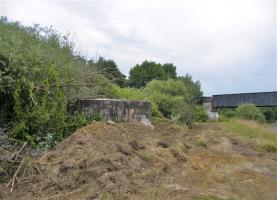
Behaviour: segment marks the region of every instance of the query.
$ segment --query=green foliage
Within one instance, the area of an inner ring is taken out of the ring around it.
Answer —
[[[203,92],[201,90],[201,85],[199,81],[193,81],[192,76],[188,74],[184,75],[186,76],[180,76],[176,79],[179,80],[180,80],[184,83],[188,93],[188,97],[191,103],[199,103],[201,99],[202,95],[203,97]]]
[[[49,148],[54,146],[56,142],[67,136],[80,126],[86,123],[82,116],[72,116],[68,111],[68,107],[76,98],[95,97],[121,98],[147,100],[152,103],[152,116],[166,117],[189,124],[196,120],[202,121],[204,116],[201,110],[195,106],[195,98],[201,97],[200,83],[192,80],[191,76],[187,75],[176,80],[176,68],[173,64],[169,63],[163,65],[153,62],[144,61],[141,65],[136,65],[130,72],[129,85],[136,88],[145,87],[144,89],[120,88],[125,85],[125,76],[119,71],[115,61],[102,58],[95,62],[88,61],[75,50],[74,44],[69,41],[68,36],[62,36],[51,28],[44,28],[37,25],[30,27],[21,26],[20,24],[8,22],[6,18],[0,18],[0,126],[10,125],[10,135],[15,138],[28,141],[31,145],[37,145],[43,148]],[[93,120],[99,120],[99,116],[95,116]],[[117,83],[117,87],[111,82]]]
[[[148,84],[147,83],[154,79],[159,80],[166,80],[172,78],[176,78],[176,68],[173,64],[169,63],[162,65],[160,63],[150,62],[146,60],[141,65],[137,65],[132,68],[129,73],[129,77],[128,84],[131,87],[139,88],[144,87]]]
[[[12,107],[13,100],[12,95],[13,94],[9,93],[9,89],[12,85],[14,80],[13,79],[13,74],[15,74],[15,73],[12,69],[8,67],[9,64],[8,59],[1,55],[0,56],[0,100],[1,98],[0,105],[0,125],[3,124],[4,124],[11,119],[13,114],[12,115],[13,105]]]
[[[219,115],[219,121],[224,122],[225,121],[229,121],[230,119],[230,118],[223,115]]]
[[[165,81],[153,80],[142,90],[146,97],[157,105],[159,110],[162,114],[163,116],[167,118],[171,118],[174,112],[175,113],[179,113],[178,111],[183,110],[181,109],[185,106],[186,94],[186,89],[184,85],[181,81],[177,81],[171,80]]]
[[[171,79],[166,81],[156,80],[151,81],[143,90],[145,94],[150,95],[154,93],[152,92],[156,92],[168,95],[175,96],[181,96],[185,102],[186,101],[188,100],[188,94],[187,89],[183,83],[184,82],[180,81]]]
[[[202,105],[198,105],[194,106],[194,112],[193,112],[196,118],[196,121],[199,122],[207,122],[208,120],[208,114],[204,109]]]
[[[96,68],[106,77],[112,82],[116,84],[121,87],[125,86],[126,78],[126,76],[120,72],[116,63],[112,60],[106,60],[102,57],[98,57],[100,58],[95,62],[91,60],[88,62],[91,64],[95,64]]]
[[[6,18],[1,18],[0,21],[0,119],[0,127],[9,125],[11,136],[19,139],[26,140],[33,145],[51,147],[59,140],[73,132],[78,127],[83,125],[86,122],[82,116],[73,116],[68,113],[68,106],[71,101],[77,97],[94,97],[98,96],[113,97],[114,93],[113,84],[99,72],[95,64],[89,63],[80,55],[74,49],[74,45],[68,40],[68,36],[62,36],[56,32],[51,28],[43,28],[37,25],[30,27],[24,27],[17,23],[8,22]]]
[[[271,127],[269,127],[265,124],[262,124],[254,121],[250,121],[238,119],[233,118],[227,121],[222,122],[223,125],[226,130],[230,133],[239,136],[245,140],[255,143],[260,149],[270,152],[275,152],[276,154],[277,144],[277,136],[271,129]]]
[[[265,120],[265,118],[261,110],[258,108],[253,104],[243,104],[236,108],[236,116],[243,119],[247,119],[256,121],[260,122],[264,122]]]
[[[176,66],[173,65],[173,63],[166,63],[161,66],[164,72],[164,79],[166,80],[171,79],[175,79],[177,75],[176,70]]]
[[[15,117],[14,125],[10,133],[12,137],[19,139],[28,141],[33,146],[46,142],[48,146],[52,147],[56,142],[67,136],[78,127],[83,125],[87,122],[80,117],[70,115],[67,111],[67,100],[65,94],[61,89],[59,80],[57,76],[57,72],[53,66],[49,70],[49,75],[43,81],[43,87],[35,88],[34,83],[24,77],[18,80],[17,81],[16,88],[13,95],[15,103],[14,105]]]
[[[96,121],[101,121],[102,119],[102,118],[101,114],[96,112],[97,113],[93,113],[91,120]]]
[[[236,116],[236,112],[235,109],[231,108],[222,108],[218,110],[220,116],[225,116],[223,117],[230,118]]]
[[[166,81],[158,80],[153,80],[147,84],[145,88],[141,89],[131,88],[123,88],[115,87],[114,89],[116,98],[123,98],[135,100],[147,100],[151,102],[152,108],[152,116],[156,117],[160,117],[162,116],[169,119],[172,119],[178,122],[187,124],[188,126],[192,126],[193,122],[198,121],[204,122],[207,118],[207,115],[202,106],[196,106],[195,104],[191,104],[188,91],[183,81],[181,80],[173,80],[171,79]]]
[[[144,94],[142,89],[132,88],[121,88],[117,86],[114,86],[114,96],[117,98],[121,98],[131,100],[145,100],[150,101],[151,105],[151,113],[153,117],[162,117],[162,116],[158,109],[158,105],[154,102],[147,98],[145,94]]]
[[[103,192],[102,195],[102,200],[114,200],[113,196],[108,192]]]
[[[277,153],[277,145],[266,143],[268,144],[265,144],[261,145],[261,148],[266,151],[268,152]]]
[[[197,140],[197,144],[202,147],[207,148],[208,147],[207,143],[208,143],[207,139],[205,137],[201,137]]]
[[[128,88],[122,88],[115,86],[114,87],[114,94],[116,98],[120,98],[132,100],[146,100],[146,98],[142,92],[142,90],[140,89],[135,88],[131,88],[127,87]]]
[[[277,121],[277,107],[265,107],[261,108],[261,109],[265,117],[266,121]]]

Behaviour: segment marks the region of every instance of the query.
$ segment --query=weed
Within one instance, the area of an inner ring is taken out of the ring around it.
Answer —
[[[265,145],[261,145],[261,148],[266,151],[269,152],[277,153],[277,146],[272,144],[263,144]]]
[[[201,137],[197,140],[197,144],[202,147],[207,148],[207,139],[203,137]]]
[[[224,200],[224,199],[214,195],[207,195],[209,196],[205,196],[198,198],[196,199],[198,200]],[[229,199],[225,199],[228,200],[236,200],[233,198],[227,198]]]
[[[176,148],[180,154],[181,153],[183,152],[183,144],[179,141],[178,140],[176,144]]]
[[[140,157],[145,161],[149,161],[153,160],[153,156],[148,152],[144,150],[144,151],[139,152]]]
[[[113,199],[112,195],[108,192],[103,192],[102,195],[102,200],[113,200]]]

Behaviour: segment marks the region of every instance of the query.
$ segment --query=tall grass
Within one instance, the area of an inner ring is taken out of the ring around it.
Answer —
[[[246,120],[238,119],[231,119],[231,120],[223,122],[222,123],[225,129],[230,133],[241,137],[248,141],[254,142],[257,146],[264,150],[269,152],[273,152],[277,153],[277,134],[276,134],[272,131],[268,125]]]

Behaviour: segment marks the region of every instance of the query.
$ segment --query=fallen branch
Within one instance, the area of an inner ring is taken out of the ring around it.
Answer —
[[[10,192],[12,192],[14,187],[15,181],[17,178],[17,176],[24,162],[24,158],[23,158],[20,163],[18,167],[11,180],[8,182],[7,186],[8,188],[11,183],[11,187]]]
[[[11,158],[9,159],[12,160],[15,158],[17,158],[17,157],[27,144],[27,142],[24,142],[24,143],[20,149],[18,149],[20,150],[12,154]]]
[[[3,151],[7,153],[11,153],[11,152],[3,148],[0,148],[0,151]]]

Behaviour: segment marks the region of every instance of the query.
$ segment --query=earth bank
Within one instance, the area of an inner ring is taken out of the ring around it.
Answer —
[[[101,123],[93,123],[77,131],[61,143],[53,150],[41,156],[35,157],[25,157],[24,164],[17,177],[13,192],[6,187],[7,179],[0,184],[0,198],[5,199],[132,199],[197,199],[214,194],[219,198],[224,199],[275,200],[277,195],[277,154],[258,151],[251,143],[246,143],[238,137],[228,134],[220,123],[199,124],[195,129],[188,129],[168,121],[162,120],[153,123],[154,128],[134,123],[111,124]]]

